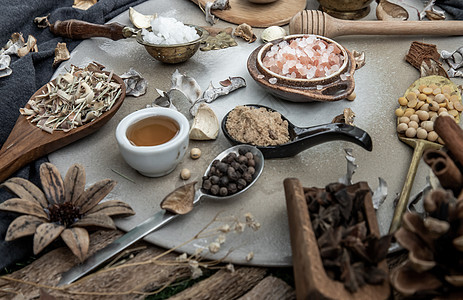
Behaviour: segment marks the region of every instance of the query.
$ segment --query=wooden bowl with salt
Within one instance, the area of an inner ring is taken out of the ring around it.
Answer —
[[[336,101],[344,99],[352,93],[355,87],[354,74],[356,66],[354,58],[352,54],[340,44],[328,38],[317,35],[299,34],[297,35],[291,35],[284,38],[272,41],[254,50],[249,57],[247,63],[248,71],[253,79],[266,90],[277,97],[293,102]],[[276,72],[273,67],[268,68],[265,60],[268,52],[273,51],[274,45],[278,46],[285,41],[290,45],[292,41],[313,37],[327,46],[332,45],[334,49],[339,49],[339,54],[341,58],[338,70],[328,72],[320,76],[306,76],[299,74],[294,78]]]

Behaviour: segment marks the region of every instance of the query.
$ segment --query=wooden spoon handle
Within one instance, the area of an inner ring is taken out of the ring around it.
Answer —
[[[125,27],[121,24],[117,23],[113,23],[102,25],[90,23],[83,21],[72,19],[71,20],[61,21],[57,21],[53,24],[50,25],[50,31],[56,35],[73,39],[85,39],[93,37],[102,37],[109,38],[113,40],[118,40],[126,37],[123,32]]]
[[[333,37],[347,35],[463,35],[463,21],[370,21],[353,21],[337,19],[332,17],[325,13],[315,10],[303,10],[296,14],[290,21],[290,34],[300,34],[304,33],[321,35],[328,37]]]

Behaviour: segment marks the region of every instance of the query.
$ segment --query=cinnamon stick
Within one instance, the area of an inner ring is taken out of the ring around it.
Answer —
[[[457,162],[461,165],[463,165],[463,131],[460,127],[451,117],[445,116],[439,116],[435,121],[434,125],[434,129],[442,139],[444,142],[446,147],[451,153]]]
[[[449,155],[445,152],[441,150],[430,149],[425,152],[423,156],[423,160],[430,166],[433,172],[439,180],[440,183],[443,188],[452,190],[455,196],[459,196],[463,183],[463,176],[461,172],[455,163]]]

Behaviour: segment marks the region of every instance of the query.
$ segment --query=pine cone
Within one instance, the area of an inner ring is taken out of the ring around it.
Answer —
[[[409,251],[407,260],[391,273],[391,283],[397,291],[406,296],[436,296],[453,297],[457,295],[463,297],[463,200],[457,201],[451,192],[439,189],[431,192],[424,200],[424,207],[428,215],[424,220],[416,213],[406,213],[403,218],[401,228],[395,233],[395,237],[400,244]]]

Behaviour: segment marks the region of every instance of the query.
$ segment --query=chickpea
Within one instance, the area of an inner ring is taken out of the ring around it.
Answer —
[[[425,111],[419,111],[418,110],[417,115],[419,118],[419,120],[424,121],[428,120],[429,118],[429,113]]]
[[[397,117],[401,117],[403,116],[405,112],[404,109],[400,108],[398,108],[395,110],[395,114]]]
[[[411,92],[406,95],[407,100],[412,101],[412,100],[416,100],[417,98],[417,94],[413,92]]]
[[[419,127],[417,122],[413,121],[410,121],[408,124],[409,128],[412,128],[417,129]]]
[[[405,123],[401,123],[399,124],[398,124],[397,128],[397,132],[402,133],[403,133],[408,129],[408,125]]]
[[[437,113],[438,113],[439,116],[442,112],[447,112],[447,109],[443,107],[439,108],[439,109]]]
[[[441,88],[438,87],[433,90],[433,94],[436,95],[443,93],[442,92]]]
[[[401,97],[398,99],[399,105],[404,106],[406,106],[408,104],[408,100],[404,97]]]
[[[444,93],[450,94],[451,92],[452,91],[450,86],[446,85],[442,87],[442,93],[446,94]]]
[[[418,102],[418,100],[416,99],[412,99],[414,100],[409,100],[408,104],[406,105],[410,108],[415,108],[417,106]]]
[[[425,129],[421,128],[418,128],[416,131],[416,137],[420,139],[426,139],[428,134],[428,133]]]
[[[441,103],[446,99],[444,95],[442,94],[438,94],[434,97],[434,101],[438,102],[436,103]]]
[[[421,92],[418,96],[418,99],[421,101],[425,101],[427,99],[427,95],[422,93]]]
[[[450,116],[450,114],[446,111],[443,111],[437,115],[441,116]]]
[[[189,169],[183,168],[185,169],[182,169],[180,173],[180,177],[184,180],[187,180],[191,177],[191,173]]]
[[[457,110],[453,109],[451,110],[448,111],[448,112],[451,116],[456,117],[457,117],[459,113],[458,112]]]
[[[416,136],[417,130],[414,128],[409,127],[406,131],[405,134],[407,137],[412,138]]]
[[[422,106],[421,106],[420,110],[427,111],[429,112],[429,105],[430,104],[426,103]]]
[[[438,134],[434,131],[430,131],[428,134],[427,139],[432,142],[435,142],[438,138]]]
[[[438,103],[436,101],[432,101],[429,105],[429,109],[432,111],[436,111],[436,112],[438,111],[440,107]]]
[[[198,148],[192,148],[190,151],[190,156],[192,159],[196,159],[200,158],[201,154],[201,150]]]
[[[400,117],[399,119],[399,123],[403,123],[408,124],[410,121],[409,117]]]
[[[433,93],[433,88],[429,87],[424,87],[426,88],[423,88],[422,92],[427,95],[429,95]]]

